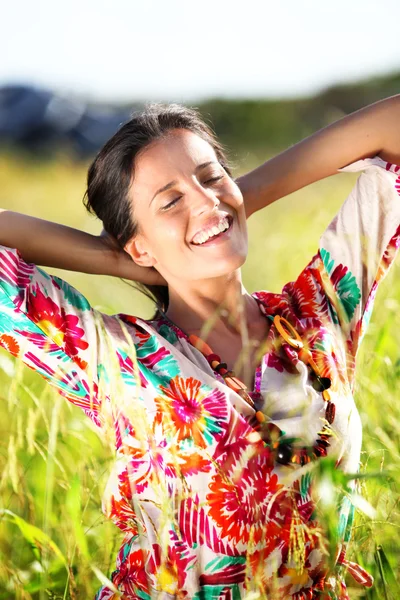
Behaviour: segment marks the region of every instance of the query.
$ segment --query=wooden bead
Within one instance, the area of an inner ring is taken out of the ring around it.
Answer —
[[[259,423],[263,423],[266,419],[265,415],[260,411],[257,411],[255,414],[256,417]]]
[[[210,364],[215,361],[217,364],[221,363],[221,359],[220,356],[214,353],[210,353],[206,358]]]
[[[334,434],[333,433],[332,429],[328,426],[324,426],[322,430],[318,432],[317,436],[323,436],[330,437]]]
[[[331,386],[331,382],[330,378],[326,377],[320,377],[318,376],[312,383],[312,387],[318,392],[322,392],[325,390],[329,389]]]
[[[331,401],[330,400],[330,395],[328,391],[329,390],[324,390],[322,393],[323,399],[327,402]]]
[[[238,379],[235,377],[226,377],[225,381],[229,386],[230,387],[236,391],[241,390],[245,390],[246,388],[243,383]]]
[[[332,424],[335,418],[335,414],[336,410],[335,404],[330,401],[329,401],[326,408],[325,416],[328,423]]]
[[[282,465],[286,465],[293,461],[292,453],[292,449],[291,445],[287,444],[283,444],[278,446],[278,448],[276,452],[276,462]]]
[[[317,444],[320,445],[325,446],[323,447],[328,448],[330,445],[329,441],[326,439],[321,438],[317,440]]]
[[[191,334],[188,338],[190,343],[206,356],[213,354],[212,350],[202,339],[197,336],[193,334]]]
[[[327,450],[325,446],[319,443],[319,440],[318,440],[313,449],[313,450],[317,457],[326,457],[327,455]]]
[[[298,464],[300,465],[301,463],[301,457],[299,452],[298,450],[294,452],[290,460],[291,463]]]
[[[237,391],[238,395],[240,395],[253,409],[254,407],[254,403],[251,397],[247,392],[245,389],[241,389]]]
[[[200,338],[195,335],[189,335],[189,342],[195,347],[202,352],[213,369],[224,378],[225,383],[245,400],[255,411],[255,417],[258,423],[253,429],[260,432],[261,436],[271,449],[277,463],[283,465],[298,465],[302,466],[309,463],[313,458],[326,457],[333,432],[329,425],[325,425],[318,435],[319,437],[312,448],[293,448],[291,444],[284,441],[282,432],[278,426],[268,420],[262,411],[256,409],[262,406],[263,399],[262,394],[256,401],[251,397],[245,384],[235,376],[233,371],[229,370],[226,363],[221,362],[220,356],[212,352],[211,348]],[[292,360],[296,360],[297,358],[309,366],[314,374],[313,386],[316,391],[321,392],[326,405],[325,416],[327,423],[332,424],[335,418],[336,408],[331,398],[328,390],[331,386],[331,378],[322,376],[318,366],[313,359],[311,351],[303,346],[303,341],[293,326],[281,316],[275,315],[272,319],[278,331],[285,342],[282,346]],[[297,352],[293,352],[294,347]]]
[[[326,390],[330,388],[332,383],[331,379],[328,377],[320,377],[320,380],[322,384],[324,389]]]

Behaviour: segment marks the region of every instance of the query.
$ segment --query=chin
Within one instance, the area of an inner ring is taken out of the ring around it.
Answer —
[[[218,269],[216,264],[213,265],[214,268],[208,270],[207,278],[224,276],[229,274],[241,268],[246,261],[247,257],[247,251],[246,254],[237,254],[228,258],[230,260],[224,261]]]

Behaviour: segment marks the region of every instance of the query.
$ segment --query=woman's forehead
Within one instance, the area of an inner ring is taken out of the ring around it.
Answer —
[[[218,163],[213,147],[199,136],[190,131],[184,130],[174,130],[165,137],[152,143],[138,156],[136,161],[134,179],[132,183],[133,190],[142,193],[150,193],[169,183],[173,179],[190,175],[196,172],[200,165],[212,162]]]
[[[138,158],[138,165],[139,170],[152,169],[157,162],[157,167],[174,168],[180,165],[188,167],[195,167],[207,160],[216,159],[216,155],[212,146],[198,135],[190,131],[177,129],[170,132],[164,137],[151,143]]]

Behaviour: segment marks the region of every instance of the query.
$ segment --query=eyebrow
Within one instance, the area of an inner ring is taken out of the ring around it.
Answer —
[[[165,185],[156,191],[149,205],[149,207],[157,195],[165,191],[166,191],[178,183],[174,180]],[[206,162],[199,165],[195,168],[195,172],[197,172],[201,169],[211,164],[220,164],[219,162],[212,160]]]

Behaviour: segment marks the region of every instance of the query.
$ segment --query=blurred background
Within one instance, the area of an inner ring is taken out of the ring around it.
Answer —
[[[67,3],[46,0],[2,2],[0,52],[0,206],[73,226],[97,234],[102,225],[86,213],[82,203],[87,169],[96,152],[130,115],[150,101],[179,102],[198,108],[218,134],[231,159],[236,177],[328,124],[375,101],[400,93],[399,0],[336,0],[333,4],[311,0],[276,2],[269,0],[204,0],[200,3],[177,0],[113,0],[71,0]],[[0,511],[0,598],[89,598],[113,568],[121,535],[100,515],[100,498],[113,455],[80,413],[47,389],[40,378],[0,353]],[[351,557],[373,571],[379,583],[369,594],[354,587],[351,598],[399,598],[396,577],[399,561],[398,481],[393,474],[400,468],[398,415],[395,394],[399,371],[399,268],[396,263],[378,294],[373,317],[360,354],[356,392],[364,425],[363,470],[386,473],[384,479],[365,478],[364,496],[377,513],[358,513]],[[353,186],[358,174],[341,174],[316,183],[281,200],[249,220],[250,255],[242,270],[247,290],[265,289],[277,292],[300,272],[318,248],[318,239]],[[111,278],[52,270],[84,293],[92,305],[107,313],[122,312],[149,318],[154,306],[125,282]],[[82,457],[81,446],[90,448],[89,456]]]

